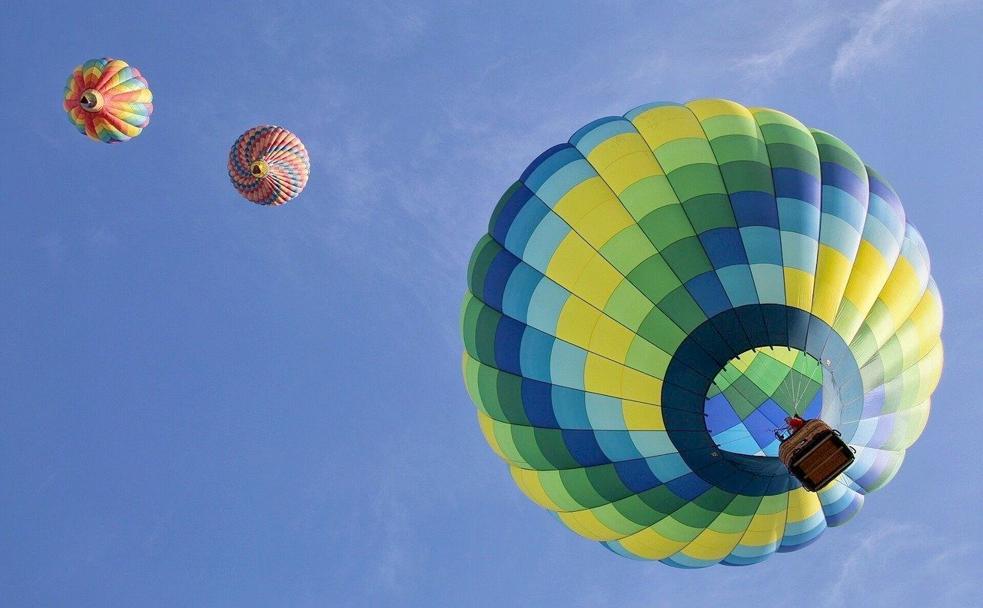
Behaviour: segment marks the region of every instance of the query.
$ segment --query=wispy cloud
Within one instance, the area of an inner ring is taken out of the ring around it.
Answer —
[[[851,7],[846,10],[823,10],[813,3],[800,4],[780,18],[776,15],[777,27],[771,28],[771,33],[763,36],[763,46],[746,53],[738,52],[726,62],[740,73],[745,82],[758,86],[775,82],[795,69],[806,64],[817,69],[828,70],[831,86],[836,86],[878,64],[890,61],[903,47],[903,43],[923,30],[929,23],[952,15],[971,6],[967,0],[883,0],[868,10],[855,12]]]
[[[384,489],[380,491],[376,501],[371,506],[374,521],[381,522],[380,527],[372,537],[372,541],[376,546],[379,557],[372,572],[366,573],[369,584],[387,593],[399,595],[404,591],[403,586],[408,582],[410,563],[409,553],[413,544],[409,537],[410,526],[404,510],[400,505],[399,497]]]
[[[968,540],[941,537],[925,524],[885,521],[877,524],[858,544],[830,578],[828,586],[820,595],[825,598],[823,606],[831,608],[848,603],[851,598],[864,597],[868,606],[888,606],[905,605],[908,598],[919,596],[927,589],[937,590],[932,603],[937,606],[961,606],[974,605],[980,599],[971,574],[973,560],[969,557],[977,551]],[[908,574],[902,578],[895,575],[896,570],[903,562],[908,565]],[[891,584],[877,585],[877,581],[891,581]]]
[[[970,536],[960,537],[942,533],[935,527],[920,522],[879,520],[869,524],[857,522],[843,528],[830,530],[814,545],[801,551],[773,556],[763,563],[741,568],[714,566],[705,570],[680,571],[653,564],[632,565],[613,563],[611,572],[605,572],[614,582],[605,582],[606,603],[643,608],[692,604],[694,600],[694,585],[699,585],[699,605],[760,606],[762,598],[785,597],[790,591],[789,583],[808,592],[807,605],[833,608],[862,600],[866,608],[891,608],[928,602],[932,607],[949,608],[981,605],[981,592],[976,582],[974,555],[979,552],[979,541]],[[806,573],[809,581],[808,586],[801,580],[788,573]]]
[[[738,57],[733,60],[734,67],[741,71],[746,79],[761,82],[770,82],[781,76],[796,57],[818,45],[838,21],[830,16],[817,15],[806,19],[796,19],[786,23],[785,27],[776,28],[776,34],[765,49]]]
[[[859,16],[855,21],[852,35],[839,47],[831,68],[831,84],[835,85],[859,74],[873,64],[888,60],[902,41],[920,31],[929,20],[947,15],[968,5],[964,0],[883,0],[872,10]]]
[[[367,47],[369,51],[381,57],[394,57],[416,44],[425,36],[430,18],[424,8],[401,3],[391,3],[375,1],[359,3],[356,12],[360,15],[361,21],[367,31]]]

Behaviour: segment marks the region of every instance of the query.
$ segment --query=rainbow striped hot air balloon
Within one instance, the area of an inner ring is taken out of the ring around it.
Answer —
[[[896,192],[844,142],[778,111],[714,99],[645,105],[623,115],[594,121],[536,159],[501,199],[471,259],[463,311],[464,375],[488,443],[506,461],[519,488],[576,532],[622,555],[685,567],[753,564],[774,553],[805,548],[828,527],[843,524],[860,509],[866,495],[889,482],[925,426],[942,366],[942,308],[923,238],[909,222]],[[853,465],[818,493],[806,491],[778,459],[775,431],[793,413],[824,420],[857,452]]]
[[[307,184],[310,167],[310,160],[305,146],[292,132],[277,126],[266,125],[254,127],[239,136],[231,148],[228,163],[229,175],[234,186],[247,200],[257,204],[279,206],[298,196]]]
[[[102,58],[88,61],[76,68],[68,80],[65,89],[63,105],[70,121],[81,132],[94,140],[109,143],[126,141],[140,134],[147,125],[153,110],[152,93],[146,81],[137,69],[118,59]]]

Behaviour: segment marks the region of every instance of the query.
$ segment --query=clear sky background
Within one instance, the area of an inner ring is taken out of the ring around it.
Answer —
[[[981,210],[983,14],[977,2],[708,3],[626,2],[596,4],[508,2],[411,3],[237,2],[172,2],[11,2],[0,21],[2,52],[0,186],[0,606],[778,606],[798,587],[816,595],[802,606],[983,605],[978,579],[981,549],[980,396],[983,325],[983,214]],[[713,96],[778,108],[842,138],[892,182],[928,245],[946,311],[946,367],[926,431],[891,484],[869,497],[859,517],[799,553],[780,554],[757,566],[686,571],[622,558],[572,533],[522,495],[482,438],[460,374],[459,314],[468,258],[498,198],[535,156],[591,120],[656,100],[683,101]],[[116,147],[93,143],[73,129],[60,107],[64,82],[76,64],[100,55],[123,58],[142,70],[154,91],[155,113],[141,137]],[[228,148],[241,131],[264,122],[286,126],[305,140],[314,166],[304,195],[283,208],[260,208],[238,197],[225,175]]]

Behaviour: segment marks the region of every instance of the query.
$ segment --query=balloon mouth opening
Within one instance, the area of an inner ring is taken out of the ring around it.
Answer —
[[[672,403],[672,408],[662,407],[663,425],[670,441],[689,469],[705,481],[728,492],[759,496],[772,495],[789,489],[796,483],[789,468],[776,456],[770,456],[760,445],[770,446],[785,425],[783,408],[776,405],[769,415],[765,416],[766,401],[783,401],[776,396],[789,366],[778,361],[778,381],[764,370],[747,373],[735,368],[733,386],[743,399],[727,397],[723,416],[718,417],[707,401],[714,396],[714,380],[730,361],[744,358],[748,351],[755,352],[755,361],[747,361],[749,371],[762,353],[776,354],[783,348],[806,364],[804,376],[819,380],[821,370],[822,383],[810,381],[817,393],[805,408],[803,417],[822,419],[829,427],[840,431],[845,442],[850,443],[859,430],[865,406],[862,377],[854,355],[845,341],[826,322],[803,310],[780,304],[748,304],[720,312],[694,328],[678,346],[665,371],[661,391],[662,403]],[[763,440],[751,454],[734,451],[720,434],[732,428],[753,440],[759,437]],[[801,393],[800,377],[785,382],[786,398]],[[811,412],[818,407],[818,416]]]
[[[269,171],[269,167],[267,163],[263,160],[259,160],[253,162],[250,166],[250,172],[254,177],[258,178],[262,178],[266,176]]]
[[[823,364],[811,355],[792,346],[755,347],[732,358],[716,375],[706,394],[704,409],[707,431],[720,451],[753,456],[777,457],[780,442],[774,431],[784,426],[785,417],[796,415],[806,419],[819,418],[822,407],[824,379]]]
[[[84,92],[81,97],[79,103],[83,110],[90,112],[97,112],[101,110],[104,105],[104,99],[100,92],[93,89],[89,89]]]

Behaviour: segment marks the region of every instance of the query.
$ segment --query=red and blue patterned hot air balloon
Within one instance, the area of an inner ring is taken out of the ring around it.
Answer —
[[[145,79],[137,69],[118,59],[103,58],[90,60],[75,68],[65,87],[63,106],[70,120],[78,130],[92,139],[106,143],[118,143],[137,137],[148,124],[153,108],[153,96]]]
[[[228,166],[229,175],[234,186],[247,200],[260,205],[279,206],[298,196],[307,184],[310,168],[310,160],[305,146],[292,132],[277,126],[265,125],[255,127],[242,134],[235,142],[230,151]]]

